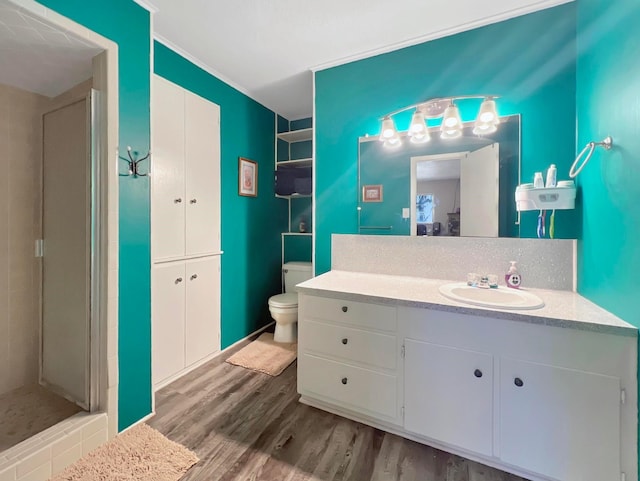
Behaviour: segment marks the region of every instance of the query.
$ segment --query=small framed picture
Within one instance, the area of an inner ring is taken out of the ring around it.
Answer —
[[[383,186],[380,184],[377,185],[364,185],[362,193],[362,202],[383,202]]]
[[[258,164],[254,161],[240,157],[239,160],[239,195],[244,196],[257,197],[257,176]]]

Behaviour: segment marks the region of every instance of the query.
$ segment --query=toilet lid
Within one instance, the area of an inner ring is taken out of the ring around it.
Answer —
[[[285,294],[275,295],[269,299],[269,305],[273,307],[287,308],[288,307],[297,307],[298,303],[298,297],[297,293],[283,293]]]

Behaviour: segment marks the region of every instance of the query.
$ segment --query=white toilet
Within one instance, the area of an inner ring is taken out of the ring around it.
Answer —
[[[295,286],[302,282],[312,278],[312,264],[309,262],[288,262],[282,265],[282,272],[284,280],[284,293],[277,295],[271,297],[268,302],[271,315],[276,322],[276,326],[274,336],[274,341],[284,343],[297,342],[298,296]]]

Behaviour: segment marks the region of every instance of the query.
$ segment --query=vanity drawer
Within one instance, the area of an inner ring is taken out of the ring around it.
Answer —
[[[300,356],[298,370],[298,389],[301,394],[313,394],[341,405],[348,409],[362,412],[375,417],[382,417],[395,420],[397,416],[397,377],[314,356],[305,353]]]
[[[366,303],[321,297],[309,295],[302,295],[299,304],[301,319],[319,319],[373,329],[388,331],[395,331],[397,326],[397,320],[396,307],[378,304]]]
[[[323,355],[345,359],[373,366],[379,368],[396,369],[397,349],[397,341],[395,336],[391,335],[357,329],[345,326],[309,320],[305,320],[299,324],[299,338],[301,350],[308,350]]]

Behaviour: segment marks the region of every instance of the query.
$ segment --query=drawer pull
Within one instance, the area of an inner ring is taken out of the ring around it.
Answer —
[[[482,371],[478,369],[477,368],[474,372],[474,376],[478,378],[481,378],[483,375]]]
[[[197,199],[193,198],[195,199],[191,199],[190,202],[190,204],[195,204],[197,203]]]
[[[343,338],[342,341],[341,341],[343,345],[347,345],[348,344],[348,340],[347,338]]]
[[[346,306],[342,306],[342,312],[346,313],[348,311],[348,307]]]
[[[175,280],[175,284],[178,284],[182,282],[183,281],[182,277],[180,277]]]
[[[197,274],[193,274],[192,276],[191,274],[190,280],[194,280],[198,278],[198,275]]]
[[[348,380],[345,376],[341,381],[343,385],[346,385],[348,381]]]
[[[174,198],[174,203],[178,204],[182,202],[182,199],[180,198],[176,198],[175,200]]]
[[[514,384],[518,387],[522,387],[524,384],[521,378],[516,377],[514,380]]]

